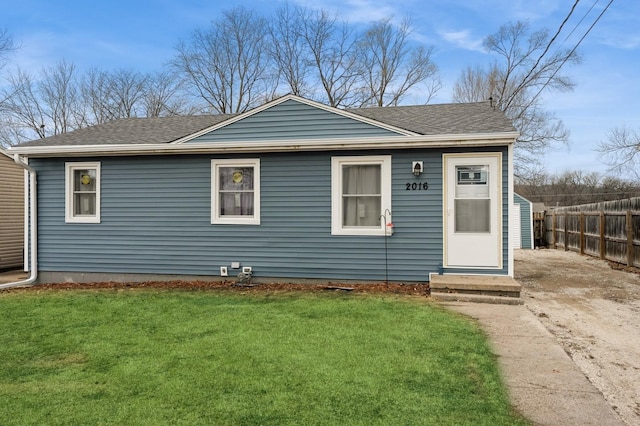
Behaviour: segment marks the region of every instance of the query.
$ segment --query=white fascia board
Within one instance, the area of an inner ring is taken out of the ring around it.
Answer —
[[[12,162],[13,160],[13,158],[11,154],[6,151],[2,148],[0,146],[0,155],[3,155],[10,159]]]
[[[345,117],[406,136],[414,136],[419,134],[413,132],[380,122],[352,113],[346,111],[293,95],[287,95],[282,97],[229,119],[206,128],[195,133],[176,140],[170,143],[179,145],[194,139],[200,136],[227,126],[242,120],[289,100],[292,100]]]
[[[89,155],[100,156],[144,155],[167,154],[224,153],[254,153],[341,150],[387,149],[430,148],[502,146],[514,143],[519,134],[515,132],[508,133],[417,136],[403,136],[359,138],[258,141],[209,142],[184,144],[129,144],[68,146],[16,147],[10,148],[9,152],[31,157],[64,157]]]

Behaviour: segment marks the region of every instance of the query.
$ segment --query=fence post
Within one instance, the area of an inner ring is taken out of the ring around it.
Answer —
[[[634,235],[633,230],[633,222],[632,211],[628,210],[626,215],[627,233],[627,266],[634,266],[634,250],[633,239]]]
[[[568,212],[565,212],[564,217],[564,250],[567,251],[569,250],[568,243],[568,216],[569,218]]]
[[[580,234],[579,238],[580,252],[581,255],[584,255],[585,243],[585,237],[584,233],[585,229],[585,217],[584,212],[580,212]]]
[[[606,221],[604,211],[601,210],[600,213],[600,257],[601,259],[605,259],[605,253],[606,249],[605,244],[605,225]]]
[[[552,247],[557,250],[557,240],[556,236],[557,224],[557,218],[555,210],[552,214]]]

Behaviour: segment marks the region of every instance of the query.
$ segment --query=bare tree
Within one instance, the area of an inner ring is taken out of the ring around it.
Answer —
[[[267,30],[267,20],[241,6],[224,12],[222,17],[212,23],[207,30],[195,30],[189,42],[180,42],[177,47],[177,56],[172,60],[172,65],[182,76],[188,88],[198,97],[205,101],[210,108],[219,113],[237,113],[246,111],[264,101],[275,89],[277,76],[269,74],[269,56],[267,52],[268,38],[263,37]]]
[[[468,67],[462,71],[454,86],[452,98],[457,102],[480,102],[485,101],[492,97],[498,80],[498,72],[497,65],[493,64],[488,70],[478,66],[474,67]]]
[[[6,65],[8,61],[8,57],[11,52],[17,49],[13,39],[6,29],[0,29],[0,70]]]
[[[373,23],[364,33],[358,43],[358,57],[362,73],[365,95],[363,105],[385,106],[398,105],[410,90],[422,83],[428,83],[423,85],[426,90],[426,104],[441,86],[439,79],[437,67],[432,60],[433,47],[418,46],[413,48],[409,42],[411,27],[409,18],[403,20],[398,27],[393,24],[390,17]]]
[[[83,100],[83,104],[87,112],[87,121],[97,124],[105,123],[111,119],[111,113],[105,100],[108,89],[107,77],[106,73],[95,68],[88,71],[84,76],[81,85],[81,95]]]
[[[541,103],[540,93],[554,91],[572,91],[575,84],[567,77],[559,74],[560,68],[567,63],[576,64],[580,62],[580,56],[572,49],[558,49],[549,54],[551,42],[547,29],[531,32],[528,23],[518,22],[503,25],[497,33],[487,37],[484,41],[484,46],[488,52],[497,55],[496,62],[485,69],[479,68],[465,70],[454,86],[453,99],[457,102],[472,102],[485,101],[492,97],[495,105],[503,111],[512,121],[521,134],[515,152],[516,174],[520,175],[527,174],[530,165],[535,165],[547,148],[556,143],[566,143],[570,134],[561,121],[552,113],[544,109]]]
[[[0,147],[6,147],[12,145],[15,141],[20,140],[20,130],[14,125],[10,113],[5,109],[6,103],[9,100],[13,93],[9,87],[0,90]],[[11,52],[16,49],[15,45],[11,36],[6,29],[0,29],[0,71],[4,68],[8,62],[8,57]]]
[[[14,121],[12,116],[6,111],[0,111],[0,147],[9,147],[19,142],[27,139],[27,131]]]
[[[604,156],[606,162],[613,172],[622,175],[630,176],[636,179],[640,179],[640,130],[635,130],[623,125],[622,127],[613,128],[608,131],[607,139],[599,144],[596,150]]]
[[[269,27],[271,38],[268,48],[278,70],[279,78],[284,80],[289,93],[299,96],[308,97],[313,96],[314,89],[309,77],[311,71],[310,50],[304,39],[304,31],[305,23],[304,18],[305,10],[302,6],[292,5],[286,3],[276,10],[274,18]]]
[[[143,100],[145,96],[149,77],[141,73],[125,69],[121,69],[111,72],[92,69],[86,75],[82,84],[82,94],[85,106],[90,112],[87,119],[94,123],[103,123],[114,119],[135,117],[144,115]]]
[[[121,69],[109,74],[108,89],[107,98],[112,112],[113,118],[126,118],[137,117],[143,115],[140,110],[140,104],[145,94],[148,77],[138,72],[131,70]]]
[[[194,108],[190,106],[188,100],[182,95],[180,82],[173,73],[165,71],[161,71],[147,77],[144,95],[141,101],[146,117],[155,117],[177,115],[187,114],[195,112]]]
[[[43,69],[42,77],[39,83],[39,100],[42,105],[48,124],[47,129],[49,133],[54,134],[65,133],[84,126],[84,116],[81,109],[79,87],[78,87],[76,67],[73,63],[61,59],[55,66]]]
[[[31,75],[19,68],[10,73],[8,77],[9,89],[12,94],[5,106],[5,120],[16,128],[11,132],[6,132],[5,136],[25,138],[43,138],[47,136],[61,134],[82,127],[83,121],[79,99],[75,65],[62,59],[54,66],[43,69],[41,74],[37,80]],[[20,140],[15,140],[10,143],[15,143]]]
[[[299,18],[303,23],[302,36],[311,54],[310,59],[313,69],[312,73],[321,87],[322,95],[317,94],[315,98],[334,107],[352,107],[362,105],[363,95],[361,91],[354,90],[357,86],[361,73],[358,62],[357,53],[357,39],[353,28],[346,23],[338,22],[336,15],[332,16],[325,10],[317,10],[299,9]]]
[[[515,185],[516,192],[534,202],[543,202],[549,206],[562,205],[560,206],[574,205],[634,197],[640,196],[640,187],[639,182],[634,182],[613,177],[605,177],[595,172],[586,172],[575,170],[556,175],[544,173],[538,176],[535,182],[521,183]]]
[[[5,103],[5,122],[11,123],[14,129],[12,132],[5,133],[5,137],[10,136],[22,139],[28,139],[43,138],[47,136],[45,130],[46,114],[42,104],[39,99],[38,89],[35,80],[32,75],[18,68],[10,73],[7,78],[8,89],[12,95],[9,98]],[[5,144],[13,145],[21,140],[6,140]]]

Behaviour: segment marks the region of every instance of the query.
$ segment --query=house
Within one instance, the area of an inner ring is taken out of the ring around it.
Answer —
[[[514,192],[513,203],[514,210],[513,215],[514,221],[512,225],[512,231],[514,234],[512,240],[515,249],[530,249],[534,248],[533,241],[534,237],[533,230],[533,203],[524,197]]]
[[[290,94],[242,114],[228,115],[122,119],[19,145],[10,150],[27,160],[37,176],[37,250],[38,282],[173,279],[231,279],[244,270],[257,281],[356,281],[427,282],[432,273],[513,276],[513,258],[509,240],[509,215],[513,197],[512,148],[518,133],[504,115],[487,103],[429,105],[354,109],[337,109]]]
[[[24,265],[24,198],[24,172],[4,150],[0,149],[0,271],[12,269],[22,269]]]

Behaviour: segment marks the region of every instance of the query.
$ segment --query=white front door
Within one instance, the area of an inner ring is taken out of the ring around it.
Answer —
[[[501,169],[502,157],[500,153],[479,153],[475,154],[443,154],[444,183],[443,187],[444,207],[444,266],[452,268],[502,268],[502,176]]]

